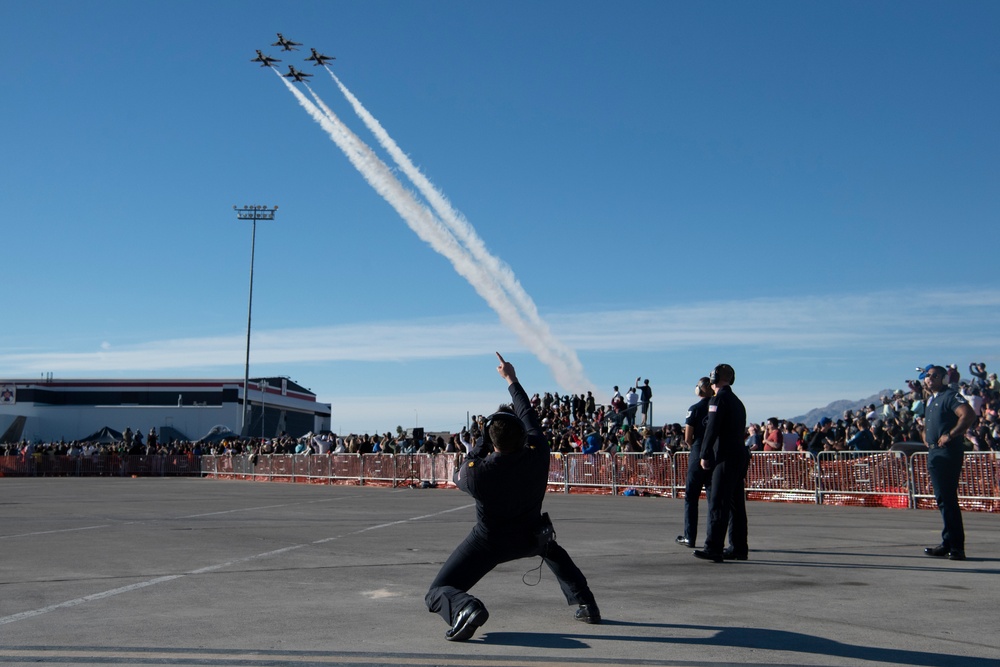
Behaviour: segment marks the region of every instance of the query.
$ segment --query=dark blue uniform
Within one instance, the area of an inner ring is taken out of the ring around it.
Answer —
[[[951,431],[960,420],[955,411],[957,406],[966,404],[965,398],[954,389],[947,387],[929,399],[925,409],[925,441],[929,447],[927,463],[937,505],[943,518],[942,544],[948,551],[964,551],[964,527],[958,497],[958,488],[964,456],[964,434],[952,439],[943,447],[936,445],[941,436]]]
[[[715,397],[710,400],[708,421],[703,439],[701,458],[708,462],[711,472],[711,489],[708,496],[709,512],[708,532],[704,549],[711,554],[722,554],[728,526],[731,546],[736,556],[745,556],[748,552],[748,533],[744,481],[749,466],[750,454],[743,441],[746,428],[746,409],[730,387],[726,386],[719,389]]]
[[[457,613],[476,598],[467,593],[478,581],[500,563],[532,556],[541,556],[555,575],[569,605],[596,604],[583,574],[564,549],[553,540],[543,548],[539,547],[536,533],[542,524],[541,509],[547,486],[550,454],[535,411],[521,385],[515,382],[508,387],[516,414],[526,429],[526,445],[517,452],[498,454],[481,437],[455,474],[456,485],[476,499],[477,522],[471,532],[455,550],[440,570],[425,597],[428,610],[440,614],[448,624],[454,623]]]
[[[706,493],[710,494],[711,485],[710,472],[702,469],[700,463],[703,438],[707,424],[710,399],[705,397],[689,408],[685,421],[685,426],[692,426],[694,438],[690,449],[684,503],[685,512],[683,537],[692,545],[697,544],[698,520],[698,507],[700,495],[703,489],[707,489]]]

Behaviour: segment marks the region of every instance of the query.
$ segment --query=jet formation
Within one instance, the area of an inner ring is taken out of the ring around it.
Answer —
[[[289,65],[289,72],[283,75],[284,77],[293,79],[297,82],[305,82],[305,78],[313,76],[313,75],[296,70],[293,66]]]
[[[325,67],[327,61],[334,60],[335,57],[326,56],[318,53],[315,48],[311,48],[312,56],[305,58],[305,61],[315,61],[314,66],[324,65]]]
[[[286,51],[290,51],[299,50],[294,47],[303,45],[301,43],[297,43],[286,39],[281,33],[277,33],[278,41],[272,44],[272,46],[279,46]]]
[[[326,66],[329,61],[335,60],[335,57],[325,55],[318,52],[315,48],[311,48],[311,56],[304,59],[307,62],[313,62],[314,66]],[[278,41],[271,46],[280,46],[285,51],[293,51],[303,44],[286,39],[281,33],[277,33]],[[282,62],[279,59],[263,54],[261,50],[256,50],[257,57],[250,61],[261,63],[261,67],[274,67],[273,63]],[[289,72],[281,76],[292,79],[296,82],[304,82],[307,77],[314,76],[295,69],[293,65],[289,65]]]
[[[275,58],[262,54],[261,50],[256,50],[257,58],[251,59],[251,62],[258,62],[262,63],[260,67],[267,67],[272,66],[273,63],[282,61],[279,59]]]

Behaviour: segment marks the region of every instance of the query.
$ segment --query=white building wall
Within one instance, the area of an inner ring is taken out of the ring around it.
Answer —
[[[221,424],[237,432],[240,428],[240,406],[233,404],[221,406],[155,406],[137,407],[51,406],[20,403],[10,409],[5,407],[2,411],[7,418],[0,420],[4,430],[17,414],[27,416],[22,438],[32,441],[55,442],[62,440],[70,441],[83,438],[106,426],[122,432],[127,428],[147,434],[150,428],[156,428],[158,434],[164,425],[172,427],[193,440],[203,437],[213,427]]]

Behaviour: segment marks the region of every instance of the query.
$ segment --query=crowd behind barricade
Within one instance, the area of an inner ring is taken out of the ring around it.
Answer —
[[[232,436],[209,441],[161,441],[153,427],[144,438],[140,429],[125,428],[121,439],[110,442],[86,441],[0,444],[0,456],[52,457],[183,455],[187,456],[216,455],[328,454],[404,454],[467,453],[481,434],[482,416],[474,416],[469,425],[445,439],[444,435],[429,434],[425,437],[397,426],[394,432],[340,435],[326,432],[296,438],[283,434],[274,438],[244,438]],[[616,385],[608,403],[598,403],[592,392],[571,395],[554,392],[535,393],[531,399],[553,452],[595,454],[633,453],[651,455],[687,450],[683,426],[678,422],[652,426],[652,391],[647,380],[636,379],[623,396]],[[919,380],[907,380],[907,390],[898,389],[881,396],[879,404],[871,403],[863,409],[845,411],[839,419],[824,417],[812,426],[775,417],[748,426],[746,445],[753,452],[784,451],[812,452],[813,456],[825,451],[867,451],[888,450],[903,443],[921,443],[926,392]],[[1000,385],[996,373],[987,373],[985,363],[973,362],[969,368],[971,378],[963,381],[955,364],[948,367],[950,384],[957,386],[978,417],[966,435],[966,448],[971,451],[1000,451]]]
[[[924,411],[929,397],[926,389],[919,379],[907,380],[907,390],[898,389],[880,396],[879,401],[857,410],[848,410],[836,421],[826,416],[810,427],[804,424],[771,417],[761,424],[752,424],[748,429],[746,445],[753,451],[805,451],[816,455],[825,451],[874,451],[896,449],[908,451],[907,443],[923,443]],[[996,373],[987,373],[985,362],[972,362],[969,367],[971,379],[963,380],[956,364],[948,365],[948,384],[957,389],[976,414],[976,420],[964,435],[966,451],[1000,451],[1000,385]],[[931,366],[916,369],[922,376]]]
[[[119,439],[64,441],[45,443],[37,443],[24,440],[18,443],[0,443],[0,456],[10,456],[23,455],[37,457],[49,457],[64,456],[74,458],[108,455],[129,456],[175,455],[192,456],[200,456],[204,451],[203,445],[197,442],[172,440],[166,442],[160,441],[155,427],[149,430],[148,435],[144,438],[141,431],[127,427]]]

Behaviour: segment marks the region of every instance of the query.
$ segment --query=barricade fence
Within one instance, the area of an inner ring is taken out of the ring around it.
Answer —
[[[462,454],[346,454],[224,455],[195,457],[191,455],[124,456],[106,454],[90,456],[0,456],[0,476],[162,476],[199,475],[210,478],[281,482],[377,486],[454,487],[452,478]],[[927,509],[937,508],[927,469],[927,452],[917,452],[908,457],[902,452],[873,451],[869,452],[823,452],[817,457],[801,452],[754,452],[745,482],[748,500]],[[547,487],[552,492],[683,497],[688,467],[688,452],[669,454],[552,454]],[[966,452],[959,488],[960,503],[966,511],[1000,512],[1000,459],[996,452]]]
[[[196,476],[202,474],[201,463],[198,457],[191,455],[131,455],[100,454],[96,455],[62,456],[37,455],[33,456],[0,456],[0,477],[29,476],[57,477],[82,476],[134,476],[138,477],[159,476]]]

